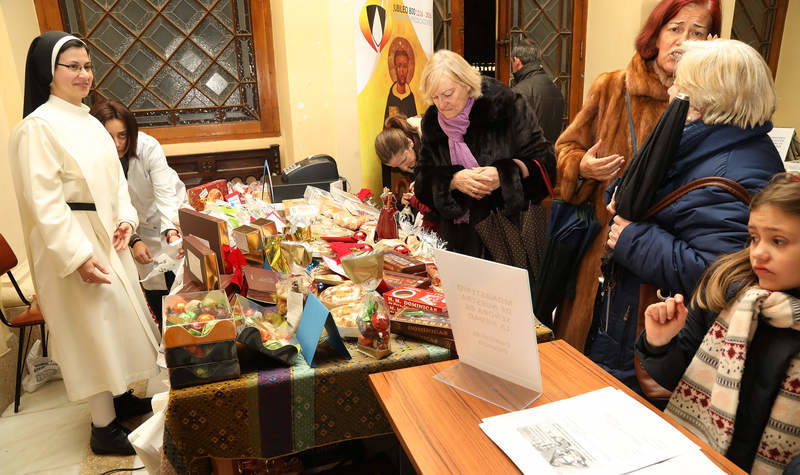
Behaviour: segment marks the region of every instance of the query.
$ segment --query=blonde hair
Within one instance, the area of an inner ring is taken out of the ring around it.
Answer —
[[[477,98],[481,96],[481,74],[466,61],[463,57],[449,50],[441,49],[436,52],[427,63],[422,73],[420,85],[423,100],[428,104],[432,104],[432,97],[442,77],[446,75],[456,82],[466,86],[470,97]]]
[[[702,113],[704,124],[728,124],[743,128],[761,125],[770,119],[776,108],[776,93],[771,71],[759,53],[747,44],[736,40],[726,40],[719,39],[710,41],[685,42],[685,51],[677,66],[674,84],[678,92],[688,94],[691,106]]]
[[[708,268],[702,277],[692,297],[692,304],[697,307],[719,313],[726,307],[729,301],[726,297],[728,289],[734,284],[739,283],[744,284],[735,297],[731,301],[736,299],[748,288],[758,283],[758,279],[752,268],[750,261],[750,251],[749,246],[743,250],[723,256]],[[800,216],[800,173],[789,172],[776,174],[765,188],[752,199],[750,206],[750,212],[768,204],[778,209],[789,215]]]

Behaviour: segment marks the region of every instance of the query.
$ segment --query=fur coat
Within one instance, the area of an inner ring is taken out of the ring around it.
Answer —
[[[539,203],[548,193],[541,170],[547,173],[552,184],[555,174],[555,160],[552,147],[545,138],[533,112],[524,98],[495,79],[484,77],[482,81],[482,95],[476,99],[469,115],[470,124],[463,138],[480,166],[493,166],[497,168],[501,186],[487,197],[477,200],[449,187],[455,173],[463,169],[460,165],[451,165],[448,139],[438,123],[438,111],[434,105],[429,107],[422,120],[422,148],[415,169],[415,193],[420,202],[431,208],[440,219],[440,234],[448,243],[449,250],[484,258],[484,248],[474,228],[475,224],[487,217],[491,211],[498,210],[507,216],[515,216],[527,208],[529,202]],[[521,160],[527,167],[530,176],[523,179],[515,158]],[[456,224],[452,221],[470,211],[469,223]]]
[[[592,312],[600,274],[600,261],[607,238],[610,215],[605,208],[605,191],[610,182],[600,182],[589,178],[579,185],[579,164],[586,151],[599,140],[603,140],[596,154],[599,158],[617,153],[624,157],[626,167],[633,155],[625,93],[626,87],[630,94],[632,118],[638,146],[642,144],[656,124],[668,104],[667,88],[660,82],[651,65],[646,62],[636,53],[626,69],[602,74],[593,83],[581,110],[561,136],[555,146],[558,173],[556,195],[568,202],[578,204],[589,200],[593,203],[598,220],[603,226],[584,256],[578,270],[575,300],[563,300],[560,306],[555,328],[556,338],[562,338],[579,350],[583,349],[591,322]]]

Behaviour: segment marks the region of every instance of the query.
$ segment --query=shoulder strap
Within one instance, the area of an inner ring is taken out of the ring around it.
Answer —
[[[642,220],[647,219],[689,192],[701,188],[711,186],[717,186],[728,192],[748,206],[752,197],[748,191],[740,184],[732,180],[721,177],[706,177],[700,179],[694,180],[678,188],[663,198],[649,209]]]
[[[547,188],[549,196],[552,198],[556,197],[553,188],[549,176],[547,172],[538,160],[533,160],[539,169],[544,182]]]
[[[637,140],[634,127],[631,110],[631,104],[629,92],[626,86],[625,92],[626,96],[626,104],[628,120],[630,132],[633,153],[635,154],[637,151]]]

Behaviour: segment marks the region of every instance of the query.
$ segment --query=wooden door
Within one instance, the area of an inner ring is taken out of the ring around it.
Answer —
[[[434,18],[434,50],[445,49],[451,50],[463,56],[464,52],[464,0],[433,0]]]
[[[534,40],[542,50],[543,66],[561,90],[565,100],[565,125],[576,115],[582,106],[585,58],[585,39],[587,0],[497,0],[496,78],[508,85],[511,74],[510,57],[511,50],[521,39],[528,38]]]

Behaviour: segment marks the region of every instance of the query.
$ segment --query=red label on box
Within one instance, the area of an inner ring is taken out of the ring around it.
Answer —
[[[416,308],[424,311],[442,314],[447,314],[447,310],[445,297],[443,293],[430,290],[411,287],[399,287],[384,294],[384,299],[390,312],[393,314],[404,307]]]

